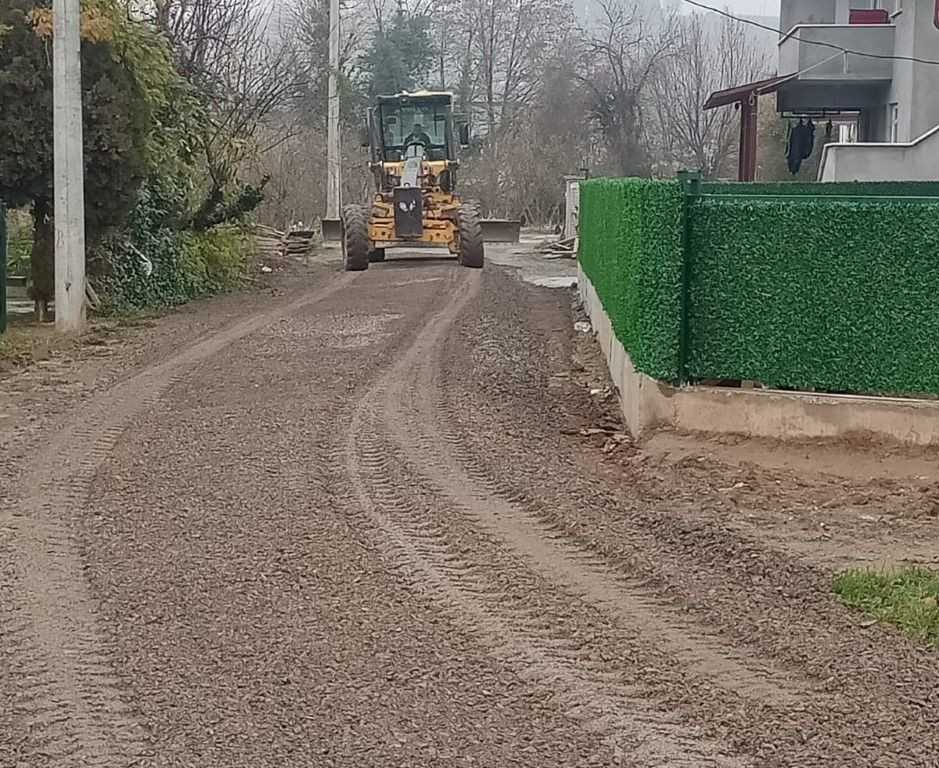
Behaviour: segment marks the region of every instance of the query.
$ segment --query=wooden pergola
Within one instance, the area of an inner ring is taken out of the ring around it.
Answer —
[[[740,127],[738,173],[738,181],[747,182],[755,180],[757,153],[757,125],[759,96],[776,92],[784,85],[797,77],[797,73],[767,79],[719,91],[712,93],[703,107],[704,110],[735,104],[740,112]]]

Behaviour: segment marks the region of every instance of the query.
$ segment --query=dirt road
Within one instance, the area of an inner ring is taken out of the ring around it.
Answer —
[[[0,766],[527,766],[939,766],[939,657],[888,629],[867,626],[832,597],[827,586],[835,563],[939,558],[934,476],[839,477],[735,461],[734,448],[673,438],[664,446],[615,445],[596,427],[614,417],[610,400],[588,394],[603,387],[590,337],[572,331],[571,292],[526,284],[522,268],[507,257],[480,274],[443,261],[392,261],[354,277],[323,266],[294,275],[292,287],[211,302],[165,319],[110,355],[93,356],[0,382],[7,419],[0,419]]]

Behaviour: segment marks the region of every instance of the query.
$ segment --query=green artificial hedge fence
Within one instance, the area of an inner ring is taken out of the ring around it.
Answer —
[[[939,191],[939,183],[701,185],[699,194],[686,199],[682,182],[617,179],[588,181],[581,185],[579,258],[584,272],[591,281],[636,369],[661,380],[743,379],[783,388],[900,395],[939,394],[939,200],[924,199]],[[793,186],[807,190],[802,198],[773,199],[774,194],[791,195]]]
[[[939,393],[939,203],[896,202],[890,203],[816,199],[776,201],[764,198],[747,201],[702,197],[692,201],[689,218],[690,300],[688,373],[691,379],[750,379],[770,386],[834,391],[909,394]]]
[[[585,274],[590,278],[619,338],[638,369],[658,379],[672,380],[678,377],[681,324],[681,301],[683,237],[683,193],[679,182],[630,179],[600,179],[582,182],[580,190],[580,261]]]
[[[810,196],[890,196],[935,197],[939,196],[939,182],[927,181],[914,181],[894,182],[886,181],[882,182],[710,182],[701,184],[701,192],[705,194],[726,195],[787,195]]]

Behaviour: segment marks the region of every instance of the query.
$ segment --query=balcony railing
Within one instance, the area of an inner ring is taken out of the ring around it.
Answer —
[[[876,81],[891,80],[893,76],[893,59],[895,40],[895,26],[891,24],[865,24],[827,25],[797,25],[779,43],[779,73],[799,73],[799,79],[809,81]],[[850,51],[840,55],[838,49]]]

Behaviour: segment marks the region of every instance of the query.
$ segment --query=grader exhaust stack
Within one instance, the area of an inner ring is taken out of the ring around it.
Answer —
[[[469,125],[453,115],[453,95],[449,93],[421,91],[380,97],[368,112],[367,131],[362,143],[370,149],[370,169],[374,175],[376,191],[370,204],[345,206],[341,222],[325,220],[323,224],[324,239],[342,241],[345,268],[350,271],[364,270],[372,263],[384,261],[387,248],[403,246],[435,246],[448,249],[464,267],[477,268],[484,266],[484,242],[519,242],[519,222],[481,219],[479,204],[461,198],[457,193],[460,148],[469,145]]]

